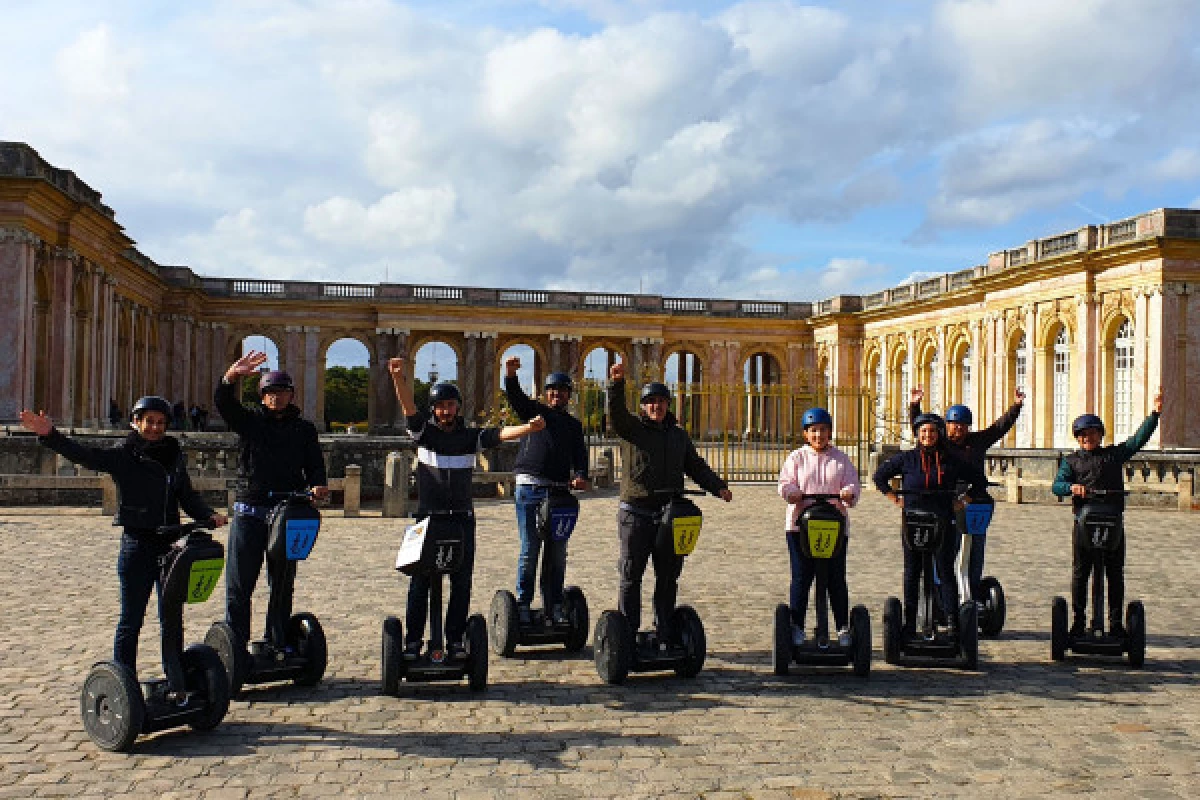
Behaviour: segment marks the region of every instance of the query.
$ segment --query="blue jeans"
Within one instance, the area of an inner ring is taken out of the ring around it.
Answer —
[[[266,521],[246,514],[234,514],[229,531],[226,561],[226,620],[244,644],[249,642],[251,631],[252,596],[266,556],[269,533]],[[272,585],[283,577],[288,566],[286,562],[277,564],[267,561],[268,583]],[[285,620],[290,616],[290,591],[285,604],[280,610]]]
[[[791,563],[790,606],[793,624],[804,627],[809,594],[816,575],[816,560],[804,557],[801,551],[799,537],[804,534],[789,531],[786,535]],[[848,627],[848,589],[846,577],[847,548],[843,547],[839,554],[828,560],[827,591],[836,629]],[[828,624],[823,620],[818,620],[818,624]]]
[[[120,590],[120,614],[114,638],[113,660],[137,674],[136,663],[139,636],[151,592],[157,589],[159,601],[158,608],[160,621],[162,616],[160,558],[170,550],[171,542],[152,535],[137,537],[129,533],[123,533],[121,540],[117,568]],[[162,624],[164,655],[170,642],[165,640],[171,626]]]
[[[444,631],[446,644],[462,642],[468,617],[473,580],[473,565],[475,553],[475,520],[472,516],[464,525],[463,547],[464,551],[463,560],[459,570],[449,575],[450,590],[445,614]],[[416,574],[411,576],[407,600],[405,641],[411,643],[423,641],[429,610],[429,593],[432,581],[442,581],[443,575]]]
[[[516,594],[518,604],[529,606],[532,602],[540,552],[544,543],[546,556],[542,566],[540,586],[544,609],[548,611],[563,602],[567,549],[567,541],[542,540],[537,533],[537,511],[548,492],[548,488],[518,484],[515,491],[515,504],[520,542],[517,573]]]

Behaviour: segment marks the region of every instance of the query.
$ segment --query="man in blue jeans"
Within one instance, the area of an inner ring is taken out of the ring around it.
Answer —
[[[590,488],[587,449],[581,422],[567,411],[573,387],[570,376],[562,372],[551,372],[543,383],[546,403],[535,402],[523,391],[517,378],[520,362],[518,357],[506,359],[504,390],[511,408],[523,422],[540,415],[546,422],[546,427],[522,440],[514,468],[516,479],[515,503],[520,541],[516,595],[520,622],[528,625],[532,617],[530,609],[542,540],[537,533],[537,512],[552,485],[568,486],[572,489],[585,490]],[[557,624],[568,622],[563,605],[567,542],[546,538],[540,585],[546,616]]]

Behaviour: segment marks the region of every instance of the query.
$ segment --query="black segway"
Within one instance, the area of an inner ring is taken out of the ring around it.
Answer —
[[[271,493],[268,498],[281,500],[272,509],[267,518],[268,542],[266,553],[270,591],[264,639],[251,642],[248,647],[225,621],[217,622],[210,627],[205,640],[220,656],[229,675],[231,692],[234,696],[246,685],[290,680],[298,686],[314,686],[323,678],[327,663],[327,645],[323,629],[315,615],[307,612],[292,613],[292,603],[298,562],[308,558],[316,542],[320,527],[320,514],[312,504],[310,491],[284,493]]]
[[[702,669],[706,654],[706,637],[700,617],[692,607],[684,605],[675,608],[668,623],[669,641],[660,641],[656,630],[634,631],[627,618],[619,610],[608,610],[602,613],[594,631],[593,648],[598,675],[609,684],[621,684],[631,672],[674,671],[678,677],[692,678]],[[701,510],[684,495],[704,495],[703,490],[660,490],[671,497],[655,518],[658,524],[656,547],[683,557],[692,554],[699,536],[702,522]]]
[[[952,576],[936,576],[935,568],[937,552],[945,536],[950,535],[948,522],[934,512],[905,506],[902,512],[902,541],[905,548],[917,554],[921,561],[916,637],[910,638],[903,637],[903,611],[901,601],[894,596],[886,599],[883,616],[885,660],[887,664],[910,666],[932,666],[953,665],[969,670],[976,669],[978,661],[978,620],[975,602],[961,603],[958,610],[958,632],[939,628],[934,623],[935,598],[940,580],[950,580]],[[956,495],[952,490],[916,490],[896,490],[897,495]]]
[[[992,503],[968,503],[965,509],[966,530],[962,532],[962,539],[956,567],[960,601],[964,602],[975,601],[980,635],[991,638],[999,635],[1003,629],[1006,618],[1006,600],[1002,584],[993,576],[983,576],[980,581],[980,597],[974,597],[971,589],[969,576],[971,567],[972,538],[986,536],[995,508]]]
[[[1104,503],[1105,499],[1129,494],[1123,491],[1089,489],[1073,531],[1081,547],[1093,554],[1091,598],[1093,624],[1083,636],[1072,636],[1068,624],[1069,603],[1061,595],[1054,598],[1052,608],[1052,658],[1056,661],[1064,660],[1068,651],[1078,654],[1119,657],[1126,655],[1132,668],[1142,668],[1145,658],[1145,613],[1142,601],[1132,601],[1126,605],[1125,636],[1117,636],[1105,631],[1105,571],[1107,555],[1119,549],[1124,536],[1123,513],[1119,507]]]
[[[430,576],[429,611],[430,638],[423,652],[414,656],[405,653],[402,621],[393,615],[385,619],[382,630],[382,693],[397,696],[401,681],[416,682],[457,681],[466,676],[471,692],[486,689],[488,673],[487,628],[483,615],[473,614],[467,620],[465,634],[465,651],[459,656],[447,650],[443,624],[443,576],[457,572],[462,567],[465,553],[462,523],[474,513],[467,511],[434,511],[423,520],[407,529],[397,558],[396,569],[409,575],[423,574]]]
[[[161,609],[165,678],[139,683],[130,669],[113,661],[98,662],[89,672],[81,691],[81,710],[85,731],[96,745],[106,751],[130,751],[138,735],[186,725],[197,731],[210,730],[221,722],[227,711],[230,697],[227,673],[215,650],[199,643],[183,649],[183,605],[206,602],[220,578],[224,563],[224,547],[205,531],[213,526],[206,521],[158,528],[157,534],[178,540],[161,562]]]
[[[830,501],[838,499],[837,494],[806,494],[804,498],[816,501],[804,510],[799,519],[801,532],[788,534],[798,536],[802,554],[816,562],[816,623],[815,636],[800,646],[793,645],[791,613],[789,604],[779,604],[775,611],[773,650],[775,675],[786,675],[792,662],[803,665],[832,666],[853,665],[854,673],[861,677],[869,677],[872,650],[869,612],[865,606],[857,605],[850,611],[849,626],[852,641],[849,647],[844,647],[829,638],[828,576],[830,559],[841,554],[846,546],[845,517]]]
[[[563,595],[564,619],[555,620],[548,609],[531,609],[527,623],[521,621],[515,596],[508,590],[497,590],[491,603],[489,631],[493,653],[503,657],[511,657],[518,646],[534,646],[561,643],[570,654],[580,651],[587,642],[589,614],[586,598],[578,586],[566,586]],[[544,575],[555,548],[565,547],[575,526],[579,513],[579,502],[564,482],[551,485],[538,509],[536,531],[543,544],[541,568]]]

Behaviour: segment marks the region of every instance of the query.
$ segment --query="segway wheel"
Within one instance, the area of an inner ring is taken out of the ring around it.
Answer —
[[[774,674],[778,676],[784,676],[788,674],[792,656],[792,640],[790,607],[784,603],[776,606],[774,617],[773,644],[773,654]]]
[[[1052,626],[1051,637],[1052,661],[1064,661],[1068,645],[1068,609],[1067,602],[1062,596],[1054,598],[1052,606]]]
[[[320,682],[323,677],[327,664],[327,644],[323,630],[317,618],[312,613],[302,612],[293,615],[289,621],[287,631],[287,641],[295,647],[298,654],[307,659],[304,671],[293,680],[295,684],[301,686],[314,686]]]
[[[392,615],[384,620],[382,628],[382,665],[381,688],[382,693],[388,695],[396,695],[399,691],[399,686],[404,673],[403,644],[403,630],[401,621]]]
[[[898,664],[901,656],[902,616],[902,607],[898,598],[889,597],[885,603],[883,615],[883,637],[885,662],[891,665]]]
[[[491,603],[489,615],[490,619],[489,632],[492,651],[497,655],[503,657],[510,657],[514,654],[519,635],[519,620],[517,603],[513,594],[506,590],[498,590],[494,595]]]
[[[963,669],[975,671],[978,666],[979,627],[976,604],[971,601],[962,603],[958,611],[959,619],[958,633],[959,641],[959,648]]]
[[[205,731],[213,729],[222,721],[228,710],[230,699],[230,685],[224,665],[218,654],[212,647],[202,644],[196,644],[188,647],[182,655],[186,690],[197,692],[203,704],[203,713],[196,719],[189,722],[190,727],[197,731]]]
[[[564,605],[566,614],[570,622],[570,631],[565,642],[565,649],[571,653],[579,652],[586,645],[589,631],[589,610],[586,598],[582,590],[576,586],[567,586],[564,593]]]
[[[240,639],[229,624],[225,622],[215,622],[206,633],[204,643],[215,650],[223,663],[229,682],[229,692],[231,697],[235,697],[241,690],[250,667],[250,658],[245,642]]]
[[[476,614],[468,618],[465,635],[467,655],[467,671],[469,687],[472,692],[480,692],[486,689],[488,677],[488,634],[486,622],[482,615]]]
[[[114,752],[129,752],[142,730],[145,716],[145,707],[140,687],[133,673],[125,667],[114,662],[102,662],[95,665],[86,677],[81,694],[81,713],[85,730],[94,743],[103,750]]]
[[[1126,627],[1128,639],[1128,659],[1131,667],[1137,669],[1144,665],[1145,655],[1145,638],[1146,632],[1144,607],[1141,601],[1134,601],[1128,604],[1126,614]]]
[[[854,674],[864,679],[869,677],[872,654],[871,629],[869,612],[865,606],[857,605],[851,610],[850,621],[850,629],[852,640],[852,661]]]
[[[633,633],[627,620],[621,612],[608,610],[602,613],[594,631],[593,642],[594,658],[598,674],[606,683],[617,685],[623,683],[627,677],[631,666],[634,646]]]
[[[999,581],[991,576],[985,576],[982,580],[980,586],[985,611],[980,618],[980,633],[988,638],[998,636],[1003,629],[1006,618],[1006,603],[1004,591]]]
[[[682,664],[675,668],[676,676],[683,678],[691,678],[696,676],[702,669],[706,656],[706,637],[701,619],[691,606],[678,606],[672,614],[671,625],[675,635],[683,646],[687,654]]]

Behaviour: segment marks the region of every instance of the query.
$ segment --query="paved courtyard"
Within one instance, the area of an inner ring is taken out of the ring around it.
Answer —
[[[781,527],[783,505],[770,486],[740,486],[731,505],[704,498],[705,532],[682,577],[681,601],[695,605],[708,631],[708,661],[698,679],[634,675],[624,687],[608,687],[597,678],[589,651],[570,659],[554,647],[506,661],[492,656],[490,689],[475,696],[462,683],[407,686],[401,699],[378,695],[380,624],[384,615],[403,611],[406,581],[392,567],[402,522],[371,517],[350,521],[331,511],[311,559],[301,567],[295,608],[317,612],[327,629],[331,666],[320,687],[252,689],[233,703],[224,723],[211,733],[169,732],[140,740],[133,755],[103,754],[84,736],[77,709],[80,682],[93,661],[109,657],[118,607],[115,572],[117,532],[94,510],[0,508],[0,797],[144,796],[202,798],[353,796],[526,797],[749,797],[762,798],[1089,795],[1151,798],[1200,794],[1200,666],[1199,517],[1167,512],[1129,512],[1128,592],[1147,601],[1149,644],[1145,670],[1079,660],[1055,665],[1049,658],[1049,600],[1069,588],[1068,506],[1000,506],[989,541],[989,572],[1001,578],[1009,597],[1009,623],[1001,639],[983,642],[979,672],[893,668],[882,664],[880,615],[885,597],[900,589],[898,512],[872,492],[852,517],[849,569],[852,602],[867,604],[872,614],[876,656],[869,682],[844,671],[773,676],[769,665],[772,608],[786,597],[788,567]],[[586,591],[594,618],[615,602],[615,496],[585,498],[567,576]],[[495,589],[511,585],[517,537],[510,503],[481,502],[473,608],[484,612]],[[221,611],[221,586],[211,602],[188,610],[188,641],[197,641]],[[151,619],[143,631],[140,662],[144,674],[158,670],[157,624]],[[265,610],[265,586],[256,597],[256,626]]]

